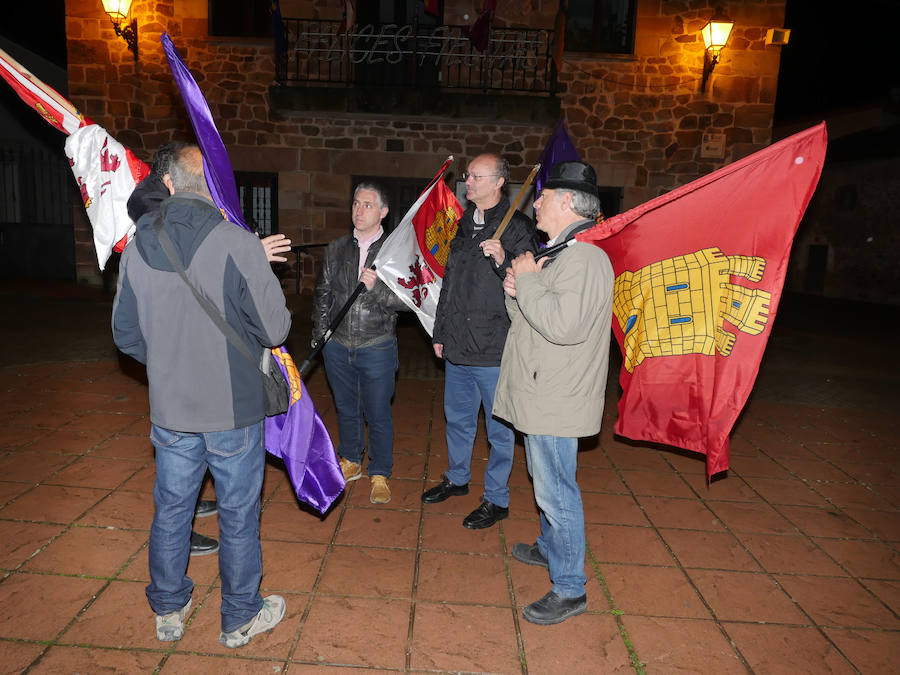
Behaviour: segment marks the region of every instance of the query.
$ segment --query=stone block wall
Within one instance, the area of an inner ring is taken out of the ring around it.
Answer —
[[[553,127],[500,120],[310,113],[272,109],[268,93],[275,74],[271,39],[208,38],[206,0],[135,0],[130,14],[138,20],[140,57],[137,63],[113,29],[98,0],[66,0],[70,97],[78,107],[148,162],[157,147],[172,139],[191,140],[192,134],[158,39],[168,30],[206,97],[236,170],[279,172],[279,228],[298,243],[325,241],[348,231],[351,182],[354,174],[426,178],[434,173],[448,153],[458,157],[457,174],[474,155],[486,151],[500,152],[510,160],[513,182],[524,180]],[[566,53],[559,79],[562,113],[577,149],[596,167],[600,184],[622,188],[627,209],[769,144],[781,48],[762,44],[766,28],[783,26],[784,0],[717,2],[737,23],[705,92],[700,91],[703,51],[699,30],[714,10],[706,0],[638,0],[635,54],[623,56]],[[495,21],[499,26],[552,28],[558,0],[527,0],[500,4]],[[75,230],[78,279],[95,284],[100,280],[88,225],[81,211]],[[340,19],[342,0],[282,0],[283,16]],[[446,23],[474,22],[479,0],[445,0]],[[700,157],[700,137],[707,131],[725,134],[725,158],[713,160]],[[315,266],[308,258],[301,263],[306,288],[310,288]]]

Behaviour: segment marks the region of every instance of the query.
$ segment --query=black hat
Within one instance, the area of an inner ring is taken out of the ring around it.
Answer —
[[[568,189],[580,191],[599,197],[596,174],[593,168],[588,164],[576,161],[568,161],[555,164],[550,170],[548,179],[544,183],[542,188],[551,189]]]

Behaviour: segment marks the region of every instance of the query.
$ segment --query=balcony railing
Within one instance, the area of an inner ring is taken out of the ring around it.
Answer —
[[[477,49],[466,34],[467,26],[445,26],[430,27],[392,24],[357,26],[346,32],[339,21],[284,19],[284,48],[279,55],[276,43],[276,79],[281,84],[301,84],[384,86],[460,89],[494,93],[523,92],[552,94],[555,88],[555,72],[551,56],[552,30],[493,28],[484,51]]]

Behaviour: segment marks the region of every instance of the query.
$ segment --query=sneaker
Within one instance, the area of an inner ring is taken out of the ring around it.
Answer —
[[[362,474],[361,469],[361,465],[343,458],[339,458],[339,463],[345,482],[348,482],[356,480],[360,478]]]
[[[379,504],[388,503],[391,499],[391,493],[386,476],[376,475],[371,477],[371,483],[370,502],[374,504]]]
[[[184,636],[184,620],[191,608],[192,601],[189,599],[187,603],[182,609],[163,615],[156,615],[156,634],[159,641],[167,642],[179,640]]]
[[[285,599],[278,595],[271,595],[264,598],[264,606],[252,620],[234,631],[220,633],[219,642],[224,646],[230,648],[236,648],[247,644],[255,636],[264,632],[271,630],[278,625],[285,615],[286,607]]]

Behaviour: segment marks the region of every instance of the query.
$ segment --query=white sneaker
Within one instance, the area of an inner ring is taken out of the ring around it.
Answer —
[[[163,615],[156,615],[156,632],[158,641],[166,642],[180,640],[184,634],[184,620],[191,608],[192,601],[189,599],[186,605],[180,610]]]
[[[247,644],[254,636],[273,629],[283,619],[286,609],[286,604],[284,598],[278,595],[270,595],[264,599],[264,606],[251,621],[237,629],[228,633],[222,632],[219,637],[219,642],[224,646],[230,648],[236,648]]]

